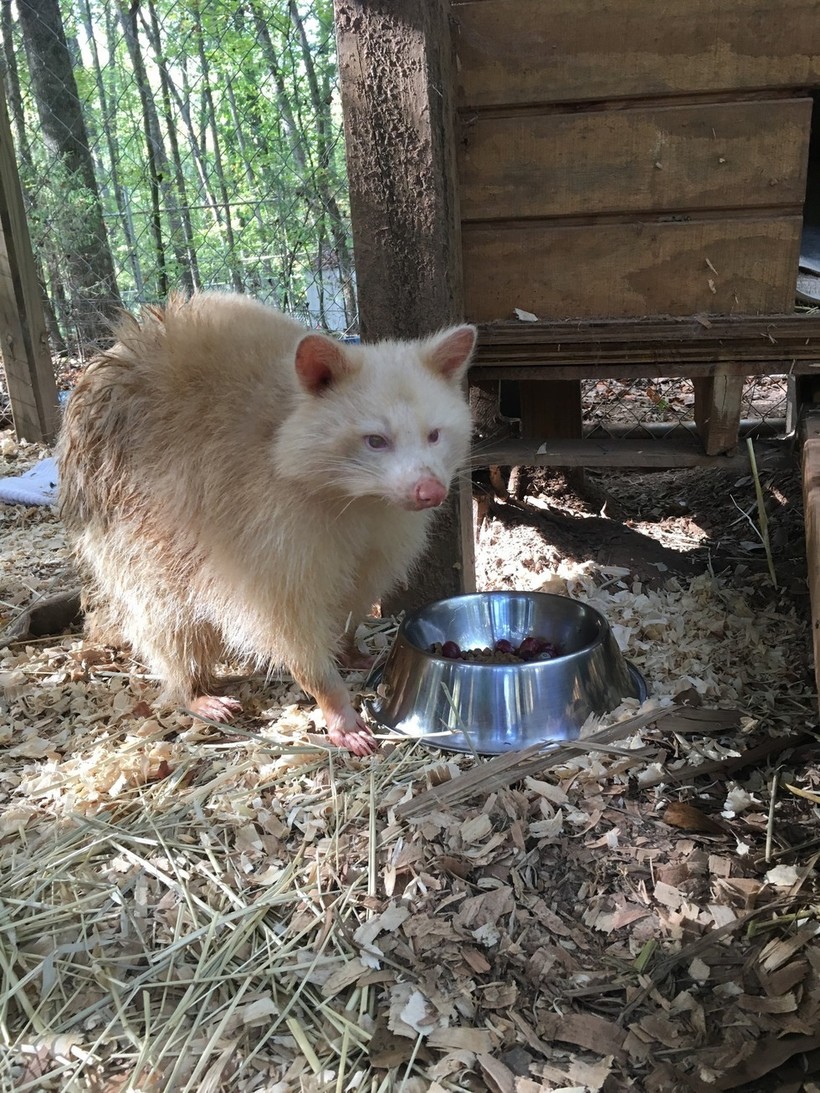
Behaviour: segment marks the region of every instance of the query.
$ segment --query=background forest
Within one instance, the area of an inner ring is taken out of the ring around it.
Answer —
[[[53,352],[85,357],[108,331],[107,318],[121,307],[162,299],[172,288],[216,287],[247,291],[329,330],[354,332],[356,316],[340,105],[337,92],[332,0],[1,0],[4,83]]]

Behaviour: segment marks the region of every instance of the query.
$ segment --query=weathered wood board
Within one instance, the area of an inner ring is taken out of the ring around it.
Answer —
[[[608,439],[524,439],[499,442],[474,455],[472,466],[505,465],[659,469],[686,467],[698,467],[727,470],[747,471],[750,465],[746,446],[739,447],[729,455],[708,456],[694,438],[654,440]],[[756,460],[760,468],[772,469],[786,467],[793,463],[793,449],[782,441],[761,440],[755,443]],[[820,451],[818,451],[818,483],[820,483]]]
[[[59,420],[56,382],[48,345],[39,284],[37,279],[5,100],[0,89],[0,351],[5,371],[15,430],[19,438],[37,442],[49,442],[55,438]]]
[[[811,612],[811,623],[816,685],[820,697],[820,418],[815,410],[800,424],[803,438],[802,455],[802,477],[806,544]]]
[[[449,6],[445,0],[334,0],[361,328],[365,339],[419,337],[462,319],[461,256],[455,157],[452,53],[449,29]],[[471,590],[474,584],[472,512],[468,483],[457,485],[437,515],[429,549],[407,588],[398,589],[387,603],[391,611],[415,607],[434,598]]]
[[[589,364],[593,368],[650,365],[662,367],[688,366],[710,362],[739,363],[738,375],[747,366],[754,370],[761,365],[776,373],[778,362],[788,361],[791,369],[802,363],[820,373],[820,316],[810,313],[795,313],[790,310],[782,314],[721,316],[704,314],[678,317],[600,318],[583,321],[491,322],[482,326],[475,358],[475,366],[531,363],[535,365]]]
[[[504,115],[468,115],[462,118],[459,164],[461,216],[464,221],[580,216],[620,213],[787,207],[799,212],[805,199],[805,175],[812,102],[810,98],[789,100],[644,107],[621,110]]]
[[[703,312],[722,314],[784,311],[793,304],[802,220],[798,215],[760,218],[745,217],[635,223],[603,222],[573,225],[531,221],[512,224],[464,224],[462,234],[465,313],[470,320],[481,322],[513,318],[513,309],[520,308],[544,318],[573,318],[689,314]]]
[[[608,0],[457,0],[452,4],[459,69],[458,101],[461,108],[566,102],[809,87],[820,85],[820,27],[815,0],[686,0],[635,0],[613,3]]]

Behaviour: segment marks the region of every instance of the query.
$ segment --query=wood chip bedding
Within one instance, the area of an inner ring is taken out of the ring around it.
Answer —
[[[11,1090],[167,1091],[426,1090],[644,1090],[818,1089],[820,975],[815,864],[820,853],[820,791],[806,619],[765,592],[767,576],[750,574],[746,588],[707,572],[649,586],[624,567],[566,560],[545,570],[531,528],[512,532],[497,524],[481,532],[478,557],[483,587],[537,588],[579,596],[607,615],[622,647],[651,683],[653,696],[585,727],[584,737],[555,764],[547,756],[505,774],[497,761],[437,753],[410,741],[389,740],[366,761],[325,747],[313,706],[287,679],[238,683],[247,714],[226,730],[153,709],[154,684],[128,657],[71,635],[13,644],[0,651],[0,1088]],[[48,510],[0,507],[0,628],[37,598],[69,586],[72,578],[59,523]],[[43,453],[0,436],[0,475],[22,470]],[[388,644],[395,620],[381,620],[362,636],[374,649]],[[359,693],[363,677],[350,673],[350,689]]]

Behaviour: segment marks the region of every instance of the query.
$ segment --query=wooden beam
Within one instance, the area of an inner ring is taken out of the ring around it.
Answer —
[[[544,320],[532,323],[496,322],[482,324],[474,368],[489,378],[491,369],[506,377],[514,366],[580,365],[599,375],[609,375],[608,367],[649,366],[655,376],[686,374],[689,366],[708,367],[722,362],[730,366],[743,364],[755,369],[768,365],[768,371],[791,371],[792,363],[820,373],[820,315],[777,313],[757,315],[571,320]]]
[[[477,468],[491,465],[605,468],[661,469],[691,467],[721,470],[748,471],[750,465],[745,444],[730,455],[708,456],[696,438],[669,439],[613,440],[595,439],[573,440],[519,440],[499,442],[472,454],[472,467]],[[794,450],[788,441],[757,440],[755,444],[756,461],[759,467],[767,469],[791,465]]]
[[[453,77],[447,3],[440,0],[335,0],[337,35],[361,332],[363,339],[416,337],[463,318],[459,226],[456,203],[452,105],[448,92]]]
[[[560,101],[571,102],[695,94],[708,95],[764,89],[805,88],[820,84],[820,27],[815,0],[784,0],[765,4],[734,0],[689,0],[684,4],[663,0],[632,0],[628,3],[579,3],[575,0],[453,0],[459,58],[460,100],[462,107],[476,109]]]
[[[455,158],[452,49],[448,0],[334,0],[361,331],[367,341],[385,338],[414,338],[463,319],[461,248]],[[427,601],[470,589],[474,578],[470,557],[473,541],[468,482],[456,489],[439,517],[429,550],[411,585],[389,601],[389,609],[411,608]]]
[[[15,430],[19,438],[35,442],[51,442],[56,434],[59,420],[57,391],[53,365],[49,350],[39,282],[37,278],[17,168],[5,98],[0,88],[0,267],[0,350],[4,364]]]
[[[820,413],[816,410],[809,410],[800,420],[800,432],[803,439],[802,450],[802,476],[808,585],[810,595],[812,636],[816,687],[820,704]]]
[[[563,364],[559,362],[542,363],[535,360],[528,364],[511,361],[494,365],[474,364],[469,373],[471,387],[475,382],[531,380],[553,381],[580,379],[609,379],[630,383],[638,379],[683,378],[692,379],[718,375],[746,377],[785,374],[820,378],[820,362],[786,359],[778,360],[723,362],[693,361],[678,362],[659,360],[652,363],[609,363],[604,362]]]

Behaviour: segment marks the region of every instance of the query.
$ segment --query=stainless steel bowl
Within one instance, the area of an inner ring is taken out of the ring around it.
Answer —
[[[623,658],[606,619],[592,607],[567,597],[543,593],[487,592],[450,598],[427,605],[404,619],[384,665],[373,672],[367,684],[378,696],[366,706],[372,718],[384,727],[450,750],[495,754],[541,742],[575,739],[589,714],[606,714],[627,697],[644,700],[648,687],[639,672]],[[517,644],[529,635],[542,637],[559,647],[560,655],[553,659],[511,664],[491,664],[448,659],[428,651],[435,642],[456,641],[462,649],[491,647],[504,637]]]

